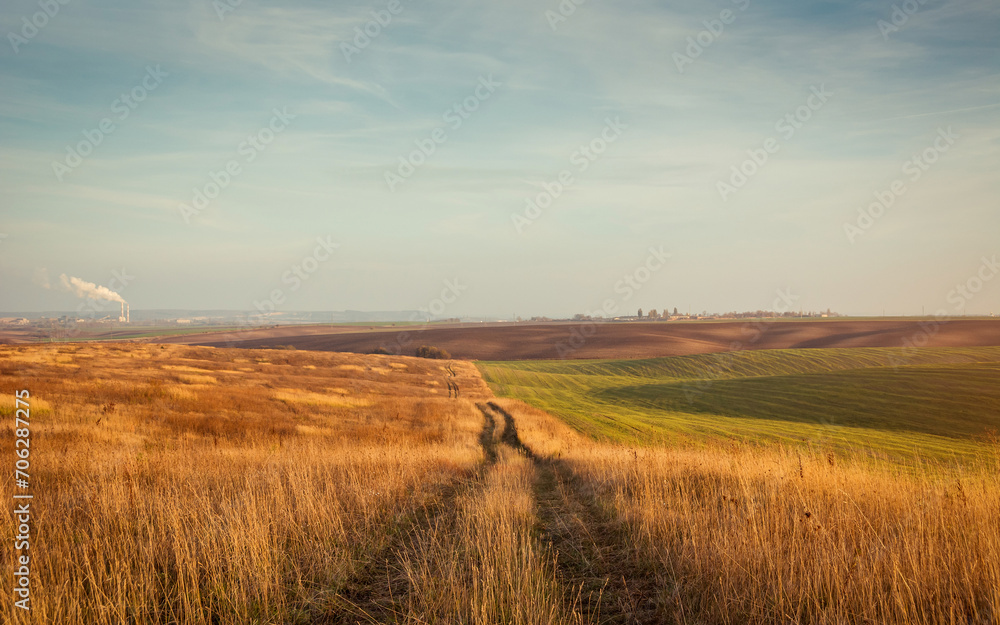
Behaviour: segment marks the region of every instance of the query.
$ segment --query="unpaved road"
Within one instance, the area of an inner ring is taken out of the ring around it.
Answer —
[[[534,479],[531,491],[535,504],[535,531],[550,560],[555,563],[555,575],[561,590],[565,613],[571,622],[611,624],[652,624],[668,621],[657,589],[663,587],[656,570],[644,569],[631,550],[623,530],[602,508],[589,488],[560,459],[539,457],[520,440],[514,415],[493,402],[476,404],[483,416],[483,427],[479,437],[484,456],[474,475],[457,481],[443,490],[433,503],[407,518],[399,519],[392,538],[380,552],[372,556],[347,585],[338,601],[340,608],[328,614],[314,615],[316,623],[369,623],[402,622],[414,591],[406,582],[402,561],[410,556],[419,535],[440,530],[454,522],[459,497],[483,497],[483,478],[490,470],[505,470],[499,464],[500,448],[505,447],[525,457],[532,463]]]

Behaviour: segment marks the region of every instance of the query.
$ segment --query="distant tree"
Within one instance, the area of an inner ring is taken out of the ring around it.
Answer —
[[[416,349],[415,355],[418,357],[433,359],[450,359],[451,355],[446,351],[437,347],[427,346],[421,346]]]
[[[660,318],[656,309],[651,309],[648,313],[648,317],[651,319],[655,319]]]
[[[641,308],[639,308],[637,314],[638,317],[641,318],[643,317],[643,312]]]
[[[674,307],[673,310],[673,314],[674,316],[678,316],[679,315],[677,307]]]

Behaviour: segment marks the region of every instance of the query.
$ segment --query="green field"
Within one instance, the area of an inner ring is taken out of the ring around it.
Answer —
[[[872,454],[902,460],[921,458],[951,463],[971,461],[983,452],[983,436],[1000,425],[1000,347],[923,349],[905,352],[898,348],[764,350],[637,360],[480,362],[479,368],[496,395],[518,398],[561,417],[576,429],[602,439],[627,442],[696,441],[731,439],[747,442],[779,442],[811,445],[857,456]]]

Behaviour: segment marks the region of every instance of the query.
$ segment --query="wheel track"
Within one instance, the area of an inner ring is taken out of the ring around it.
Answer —
[[[658,588],[664,588],[653,566],[643,566],[628,547],[630,543],[623,527],[612,519],[596,500],[594,493],[562,460],[538,456],[520,440],[514,416],[494,402],[476,404],[484,418],[478,441],[485,457],[472,474],[444,486],[434,500],[396,522],[386,545],[361,566],[340,592],[334,609],[324,614],[312,614],[311,622],[328,624],[395,623],[405,620],[409,586],[399,561],[399,555],[407,550],[411,538],[418,533],[429,531],[455,510],[457,498],[481,484],[480,480],[498,460],[496,429],[502,427],[498,442],[521,453],[533,463],[537,473],[533,489],[538,512],[540,539],[549,543],[555,555],[556,573],[565,592],[564,602],[568,612],[575,612],[586,622],[605,624],[627,623],[644,625],[669,621],[661,606],[666,602],[658,599]]]
[[[443,486],[432,501],[419,507],[415,511],[396,520],[390,527],[390,538],[379,551],[358,567],[337,595],[332,609],[320,614],[311,614],[310,622],[331,625],[390,623],[405,621],[409,584],[400,564],[398,555],[407,549],[411,537],[420,532],[429,531],[449,513],[456,509],[456,501],[460,496],[481,483],[481,478],[498,460],[494,434],[497,424],[493,414],[486,409],[484,404],[476,404],[485,419],[478,441],[484,450],[484,459],[471,474],[457,479]]]
[[[459,388],[457,382],[450,380],[446,380],[448,388],[449,394],[449,398],[453,398],[457,399],[459,396]],[[449,377],[457,377],[457,374],[451,364],[446,365],[446,369],[449,373]]]
[[[522,453],[534,463],[537,476],[534,487],[542,536],[550,543],[556,555],[557,573],[563,586],[572,595],[565,598],[568,606],[575,606],[582,616],[595,623],[655,624],[669,620],[663,608],[666,602],[658,599],[659,589],[663,587],[652,564],[644,565],[629,546],[631,542],[624,527],[598,504],[595,493],[561,459],[538,457],[520,440],[514,417],[495,402],[489,402],[488,408],[503,419],[504,427],[501,441]]]

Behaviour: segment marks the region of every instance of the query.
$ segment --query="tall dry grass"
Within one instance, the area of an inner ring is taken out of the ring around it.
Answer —
[[[537,453],[560,459],[591,488],[610,516],[626,528],[635,557],[646,559],[660,571],[660,610],[676,623],[994,623],[1000,619],[1000,484],[988,458],[979,470],[966,473],[902,472],[891,466],[847,464],[830,455],[782,449],[637,449],[593,443],[542,412],[515,401],[499,402],[517,416],[522,440]]]
[[[518,454],[500,422],[490,432],[473,401],[491,396],[472,366],[410,358],[138,345],[64,345],[0,349],[0,377],[5,395],[26,387],[32,394],[33,577],[31,621],[13,607],[11,576],[0,576],[0,621],[74,624],[366,622],[369,607],[384,608],[376,620],[405,623],[490,623],[533,624],[624,621],[623,601],[633,601],[649,623],[996,623],[1000,610],[1000,456],[984,458],[980,468],[911,470],[774,447],[635,448],[596,443],[551,416],[514,400],[499,401],[517,420],[518,435],[536,457]],[[9,515],[0,515],[0,569],[13,570],[13,528]],[[0,455],[14,457],[10,402],[0,401]],[[585,610],[572,598],[584,588],[603,588],[602,612]],[[606,563],[634,559],[633,579],[608,584]],[[579,547],[580,558],[557,558],[550,538],[563,550]],[[11,501],[12,475],[0,480],[0,495]],[[449,399],[449,384],[458,381],[462,399]],[[585,554],[594,554],[602,566],[588,567]]]
[[[536,469],[525,456],[504,445],[498,449],[497,462],[463,494],[458,497],[454,512],[413,537],[411,549],[402,555],[402,564],[411,587],[406,623],[489,623],[517,625],[548,625],[574,622],[572,613],[563,606],[564,592],[556,580],[553,554],[534,536],[535,506],[532,491]]]
[[[414,513],[443,487],[471,473],[484,456],[476,441],[483,419],[471,402],[444,399],[443,367],[401,358],[213,350],[208,348],[73,346],[57,348],[5,349],[1,362],[5,392],[26,388],[52,412],[32,419],[33,540],[32,545],[32,622],[69,624],[172,623],[308,623],[343,608],[336,598],[346,582],[386,544],[398,519]],[[13,528],[9,515],[3,515],[0,569],[13,571]],[[9,575],[0,587],[3,621],[28,622],[13,606]],[[0,454],[13,457],[13,430],[5,417]],[[1,492],[9,502],[13,484],[5,474]],[[475,397],[477,386],[470,381],[464,390]]]

